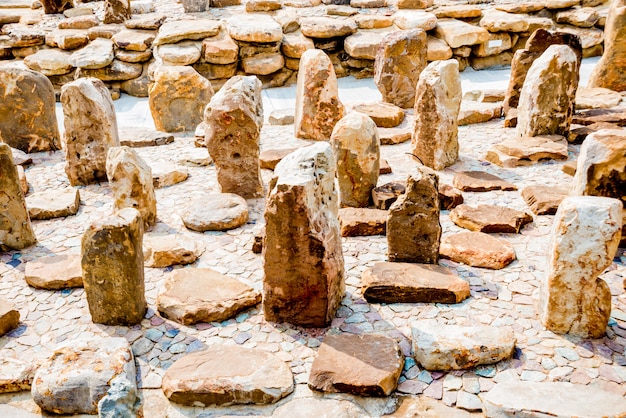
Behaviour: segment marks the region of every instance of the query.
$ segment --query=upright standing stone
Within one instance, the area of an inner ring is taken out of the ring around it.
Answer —
[[[65,171],[72,185],[84,185],[107,180],[106,173],[106,158],[109,148],[120,145],[115,111],[109,91],[102,81],[94,78],[81,78],[63,86],[61,97],[64,115],[66,164]]]
[[[312,49],[304,52],[300,60],[297,82],[295,118],[294,124],[296,137],[305,139],[322,140],[328,140],[336,123],[344,116],[344,105],[339,101],[337,80],[333,65],[329,58],[322,50]]]
[[[0,143],[0,251],[6,251],[13,249],[19,250],[30,246],[36,243],[36,238],[32,228],[28,212],[26,208],[24,196],[20,184],[16,167],[13,163],[13,159],[11,149],[7,144]]]
[[[586,338],[600,338],[604,335],[611,311],[611,292],[607,283],[598,277],[611,264],[619,243],[622,212],[622,205],[620,201],[612,198],[575,196],[564,199],[556,214],[553,225],[550,251],[548,256],[546,277],[541,283],[540,290],[539,313],[541,321],[546,328],[557,333],[566,333]]]
[[[261,81],[255,76],[235,76],[228,81],[211,100],[205,109],[204,115],[205,129],[205,141],[210,155],[216,165],[218,179],[223,193],[234,193],[246,198],[254,198],[261,197],[263,193],[263,186],[260,174],[259,157],[260,133],[263,122],[263,111],[261,93]]]
[[[131,18],[131,13],[130,0],[105,0],[104,15],[104,24],[123,23],[127,20]]]
[[[74,7],[74,0],[40,0],[43,7],[45,14],[55,14],[62,13],[66,10]]]
[[[388,257],[390,261],[397,261],[436,264],[439,258],[439,249],[442,230],[439,220],[439,211],[438,174],[427,167],[420,166],[415,173],[410,175],[407,180],[406,193],[400,196],[389,209],[387,227]]]
[[[567,136],[573,115],[575,97],[578,84],[578,60],[573,50],[568,45],[552,45],[532,64],[521,91],[518,110],[518,125],[517,130],[518,136],[526,136],[533,137],[541,135],[556,135]]]
[[[335,126],[330,140],[337,165],[337,173],[340,202],[341,206],[360,207],[367,207],[371,199],[371,191],[376,185],[379,177],[380,143],[377,127],[371,118],[364,114],[354,111],[341,119]]]
[[[414,110],[415,116],[415,127],[412,138],[412,153],[425,165],[436,170],[440,170],[455,163],[458,157],[459,148],[458,141],[458,126],[457,122],[462,98],[458,61],[453,60],[431,62],[420,76],[417,87]]]
[[[157,216],[157,209],[155,193],[153,188],[152,171],[150,167],[133,149],[126,146],[110,148],[107,155],[106,166],[107,175],[114,198],[114,209],[118,211],[125,208],[136,208],[140,213],[145,231],[155,224]]]
[[[614,0],[611,6],[604,29],[604,52],[602,57],[595,67],[591,75],[588,83],[588,87],[602,87],[617,91],[626,91],[626,0]]]
[[[28,69],[15,67],[2,67],[0,71],[0,126],[0,138],[12,147],[27,152],[35,152],[55,150],[60,149],[60,138],[55,111],[55,98],[53,86],[47,77],[40,73]]]
[[[93,322],[109,325],[134,325],[142,320],[147,308],[144,290],[144,263],[142,247],[143,229],[140,212],[133,208],[125,208],[110,218],[97,220],[87,229],[82,239],[82,264],[84,288]]]
[[[427,37],[425,31],[418,29],[395,31],[384,36],[377,52],[374,67],[374,82],[381,93],[384,101],[388,102],[403,108],[413,108],[415,101],[415,89],[421,73],[427,64]]]
[[[330,144],[318,143],[289,154],[276,167],[265,209],[266,234],[263,249],[264,264],[263,303],[265,318],[270,321],[284,321],[303,326],[324,327],[331,321],[344,295],[344,265],[338,215],[338,199],[335,187],[335,165]]]

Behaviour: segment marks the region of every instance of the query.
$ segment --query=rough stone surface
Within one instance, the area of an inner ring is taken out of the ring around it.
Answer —
[[[157,305],[159,312],[167,318],[185,325],[190,325],[202,322],[219,322],[227,320],[242,311],[257,304],[261,301],[261,294],[242,282],[219,273],[211,269],[197,268],[175,269],[167,278],[158,296]]]
[[[447,184],[439,184],[438,193],[439,193],[440,207],[441,210],[450,210],[464,202],[463,194],[460,190]]]
[[[157,146],[165,145],[174,142],[174,136],[171,134],[154,130],[135,127],[125,127],[119,129],[120,145],[135,148]]]
[[[453,185],[462,191],[483,192],[494,190],[502,190],[506,191],[517,190],[517,186],[514,184],[506,181],[495,175],[486,172],[476,171],[470,172],[461,172],[456,174],[453,179]]]
[[[375,123],[377,127],[389,128],[393,128],[401,124],[405,117],[404,111],[401,108],[390,103],[380,102],[382,103],[361,103],[354,106],[353,110],[363,113],[370,117]]]
[[[294,386],[292,373],[288,365],[274,355],[261,350],[256,350],[234,346],[215,346],[203,351],[189,354],[176,361],[166,372],[163,378],[163,391],[169,400],[178,404],[191,405],[267,404],[276,402],[293,391]]]
[[[104,5],[104,17],[103,21],[105,24],[118,23],[122,23],[126,20],[131,19],[131,11],[130,0],[105,0]]]
[[[354,236],[361,236],[382,235],[386,235],[387,212],[386,210],[362,208],[341,208],[338,213],[341,229],[341,234],[343,237]]]
[[[26,204],[31,220],[44,220],[75,215],[78,211],[80,204],[80,195],[78,190],[72,188],[68,188],[63,190],[50,190],[34,193],[26,197]]]
[[[391,206],[397,199],[401,195],[405,193],[406,189],[404,182],[391,182],[377,187],[372,190],[372,198],[374,206],[378,209],[383,210],[388,210]]]
[[[454,19],[438,19],[435,31],[436,36],[445,40],[451,48],[458,48],[465,45],[474,45],[489,41],[489,32],[483,28],[475,26],[460,20]]]
[[[516,254],[512,245],[506,241],[482,232],[462,232],[442,237],[440,248],[440,254],[441,258],[449,259],[456,262],[465,264],[469,266],[487,268],[496,270],[504,268],[516,259]]]
[[[540,285],[539,317],[543,325],[553,332],[570,334],[587,338],[600,338],[604,336],[611,312],[611,292],[606,282],[597,277],[611,264],[619,243],[622,215],[622,203],[616,199],[591,196],[573,196],[563,200],[555,217],[545,276]]]
[[[3,299],[0,299],[0,336],[2,336],[14,329],[17,328],[20,320],[20,314],[18,310],[14,307],[13,303]]]
[[[74,7],[74,3],[73,0],[42,0],[41,3],[44,9],[44,13],[48,14],[52,14],[63,13],[66,9],[70,9]]]
[[[260,168],[274,170],[277,164],[285,157],[296,150],[298,148],[288,148],[286,149],[269,149],[261,151],[259,155],[259,160]]]
[[[459,303],[470,296],[470,288],[468,282],[461,279],[448,268],[437,265],[427,264],[395,263],[381,262],[364,271],[361,277],[363,294],[368,302],[377,303]]]
[[[30,69],[41,73],[47,76],[62,75],[70,73],[73,68],[72,64],[70,62],[71,53],[69,52],[58,49],[42,49],[34,54],[27,56],[24,60],[24,64]]]
[[[367,412],[351,401],[340,399],[333,399],[317,397],[306,397],[304,398],[297,398],[288,403],[282,405],[277,408],[272,415],[274,418],[318,418],[321,416],[325,418],[359,418],[367,415]]]
[[[249,42],[268,43],[281,41],[283,36],[282,29],[279,23],[270,16],[265,14],[254,13],[250,14],[238,15],[234,18],[228,21],[228,28],[231,38],[238,41]]]
[[[116,215],[96,221],[87,229],[82,239],[82,256],[83,284],[93,322],[110,325],[133,325],[139,323],[143,318],[147,308],[145,295],[144,274],[144,264],[142,247],[143,227],[140,213],[136,209],[128,208],[120,210]]]
[[[399,10],[394,16],[393,23],[402,30],[421,29],[425,31],[429,31],[435,28],[437,24],[437,18],[435,14],[418,10]]]
[[[502,105],[499,103],[484,103],[463,101],[460,108],[458,120],[458,125],[461,126],[472,124],[485,122],[500,117],[502,112]]]
[[[569,195],[569,189],[564,187],[540,186],[530,186],[523,189],[521,194],[533,213],[536,215],[551,215],[555,214],[562,200]]]
[[[486,160],[503,167],[515,167],[536,164],[542,161],[549,160],[566,160],[568,157],[568,143],[566,139],[559,135],[540,135],[540,136],[517,138],[510,138],[500,143],[493,146],[487,153],[485,157]]]
[[[265,318],[270,321],[287,321],[298,325],[322,327],[328,324],[334,316],[345,291],[344,276],[344,265],[338,214],[338,198],[334,180],[335,174],[335,165],[330,144],[323,142],[296,151],[283,159],[276,167],[265,209],[266,235],[263,250],[265,276],[263,282],[263,306]]]
[[[181,265],[193,263],[205,251],[205,246],[200,242],[180,234],[169,234],[165,235],[144,235],[143,248],[145,264],[148,267],[160,268],[167,267],[174,265]]]
[[[532,216],[527,213],[506,207],[493,205],[479,205],[475,207],[466,204],[462,204],[450,211],[450,219],[457,225],[472,231],[487,232],[519,233],[522,226],[532,222],[533,220]]]
[[[109,66],[115,58],[113,40],[102,38],[97,38],[83,48],[72,53],[69,59],[69,63],[76,68],[87,69],[99,69]]]
[[[590,109],[611,108],[619,105],[622,100],[622,95],[616,91],[615,91],[601,87],[593,87],[589,88],[578,88],[576,95],[576,109]]]
[[[0,361],[0,393],[11,393],[25,391],[31,389],[31,385],[38,365],[34,362],[23,361],[9,357],[3,357]],[[22,418],[16,413],[11,414],[0,409],[0,413],[6,413],[4,416],[15,418]]]
[[[328,38],[343,37],[349,36],[357,31],[357,24],[351,19],[337,19],[321,16],[316,16],[314,17],[305,17],[300,19],[300,29],[303,35],[312,38],[324,39]]]
[[[56,255],[39,258],[26,264],[25,273],[25,279],[28,284],[36,288],[51,290],[56,290],[83,286],[81,260],[80,254],[65,254],[57,256]]]
[[[187,228],[198,232],[213,231],[222,231],[236,228],[246,223],[248,219],[248,207],[246,201],[241,196],[230,193],[224,193],[210,192],[192,201],[183,212],[181,216],[183,222]]]
[[[154,40],[153,44],[157,46],[165,44],[173,44],[185,40],[200,40],[218,35],[223,24],[216,20],[206,19],[181,19],[183,20],[169,21],[160,26],[157,37]]]
[[[590,77],[588,84],[589,87],[602,87],[617,91],[626,91],[626,1],[622,0],[616,0],[612,2],[604,29],[604,52],[601,59],[595,67]]]

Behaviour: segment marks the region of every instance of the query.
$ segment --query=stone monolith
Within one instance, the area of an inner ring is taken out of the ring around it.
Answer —
[[[604,52],[602,57],[595,67],[590,77],[588,84],[589,87],[603,87],[619,92],[626,91],[626,0],[613,0],[604,29]]]

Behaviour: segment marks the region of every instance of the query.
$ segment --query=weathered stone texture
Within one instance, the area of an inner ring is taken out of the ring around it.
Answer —
[[[26,202],[31,220],[44,220],[75,215],[78,211],[80,204],[80,196],[79,191],[73,188],[67,188],[59,190],[46,190],[34,193],[26,197]]]
[[[241,196],[230,193],[221,193],[211,192],[200,196],[192,201],[185,209],[181,215],[182,221],[188,229],[201,232],[210,231],[221,231],[236,228],[244,224],[248,219],[248,207],[246,201]]]
[[[79,287],[83,287],[81,260],[80,254],[64,254],[58,256],[54,255],[40,258],[36,260],[28,262],[25,269],[25,279],[28,284],[36,288],[51,290]]]
[[[162,235],[144,235],[143,245],[145,265],[149,267],[161,268],[176,265],[181,265],[193,263],[205,251],[205,246],[201,241],[197,241],[182,234],[166,234]]]
[[[440,256],[447,259],[470,266],[494,269],[502,269],[516,259],[516,254],[512,245],[507,241],[503,240],[482,232],[461,232],[454,234],[445,236],[441,241],[440,250]]]
[[[63,13],[66,9],[70,9],[74,7],[74,0],[41,0],[41,3],[46,14],[52,14]]]
[[[122,23],[127,20],[131,18],[131,9],[130,0],[105,0],[104,5],[104,18],[103,23],[107,24],[118,23]]]
[[[599,61],[594,68],[588,83],[588,87],[603,87],[618,91],[626,91],[626,0],[613,0],[604,29],[604,53]]]

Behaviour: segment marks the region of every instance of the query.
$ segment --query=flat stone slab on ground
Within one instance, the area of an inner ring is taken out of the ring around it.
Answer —
[[[600,130],[607,129],[620,129],[621,127],[617,124],[605,122],[599,122],[588,125],[572,125],[568,134],[567,139],[568,142],[574,144],[581,144],[586,138],[589,135]]]
[[[180,234],[154,235],[144,235],[143,243],[144,259],[145,266],[159,268],[168,267],[174,265],[181,265],[193,263],[205,251],[205,245],[201,242]]]
[[[343,237],[357,236],[386,235],[386,225],[388,214],[386,210],[362,208],[340,208],[338,214],[340,223],[341,233]]]
[[[0,393],[12,393],[30,390],[34,375],[38,365],[36,362],[28,362],[9,357],[0,358]],[[13,418],[15,415],[2,415],[2,411],[0,408],[0,416]]]
[[[572,124],[589,125],[601,122],[614,123],[621,127],[626,126],[626,109],[592,109],[590,110],[586,110],[575,113],[572,119]]]
[[[156,189],[171,186],[185,181],[189,176],[189,172],[186,168],[182,168],[170,163],[162,162],[150,164],[152,171],[153,187]]]
[[[361,278],[363,294],[366,300],[372,303],[459,303],[470,296],[470,288],[468,282],[460,278],[449,269],[438,265],[389,262],[380,262],[364,271]]]
[[[2,336],[14,329],[18,326],[20,319],[20,314],[19,312],[12,303],[4,299],[0,299],[0,336]]]
[[[464,202],[464,199],[461,190],[447,184],[440,183],[438,186],[439,199],[440,203],[440,210],[450,210]]]
[[[518,233],[523,226],[533,221],[533,217],[527,213],[506,207],[493,205],[479,205],[475,207],[466,204],[462,204],[453,209],[450,213],[450,219],[458,226],[474,231],[487,232]]]
[[[28,165],[32,163],[32,157],[28,154],[25,152],[18,149],[14,148],[11,147],[11,151],[13,159],[13,163],[17,166],[24,166]]]
[[[187,268],[174,270],[166,279],[158,297],[157,304],[158,310],[163,316],[185,325],[189,325],[201,322],[220,322],[230,318],[242,311],[257,304],[261,301],[261,294],[242,282],[209,269],[201,268]]]
[[[440,257],[471,266],[494,269],[502,269],[516,259],[516,254],[512,245],[506,241],[482,232],[463,232],[455,234],[443,236],[440,246]]]
[[[516,339],[512,330],[507,328],[479,325],[470,326],[444,325],[431,320],[420,320],[413,323],[412,331],[415,360],[427,370],[458,370],[471,368],[480,365],[493,364],[512,356],[515,348]]]
[[[449,407],[438,401],[426,396],[404,396],[399,397],[400,405],[397,410],[393,413],[385,416],[389,418],[443,418],[471,418],[475,416],[468,412],[454,407]]]
[[[404,363],[404,357],[397,343],[389,337],[371,334],[361,335],[348,334],[334,335],[327,334],[321,346],[313,363],[309,377],[308,385],[312,389],[324,392],[335,392],[348,393],[361,396],[389,396],[396,388]]]
[[[353,109],[356,111],[363,113],[370,117],[375,123],[377,127],[388,128],[394,128],[401,124],[405,117],[403,109],[390,103],[361,103],[355,105]]]
[[[187,228],[198,232],[228,230],[236,228],[244,224],[248,219],[248,207],[245,199],[235,194],[229,193],[209,193],[192,201],[183,212],[181,216],[183,222]]]
[[[618,92],[609,89],[598,87],[593,88],[578,88],[576,95],[576,109],[594,109],[611,108],[617,106],[622,101],[622,95]]]
[[[538,163],[543,160],[566,160],[568,157],[568,142],[564,137],[557,135],[542,136],[515,138],[508,139],[499,144],[494,145],[487,153],[486,160],[503,167],[515,167],[529,165]]]
[[[166,145],[174,142],[174,136],[169,133],[144,128],[134,127],[125,127],[123,128],[119,128],[120,145],[132,147],[145,147]]]
[[[493,119],[501,117],[502,111],[502,103],[493,103],[462,100],[458,118],[458,126],[462,126],[466,125],[486,122]]]
[[[269,115],[268,120],[269,125],[278,125],[280,126],[293,124],[295,117],[295,108],[290,108],[288,109],[279,109],[275,110]]]
[[[283,158],[296,150],[298,148],[287,148],[283,149],[269,149],[261,151],[259,155],[259,160],[260,168],[265,169],[273,170],[276,166]]]
[[[453,179],[453,186],[462,191],[483,192],[494,190],[501,190],[508,191],[517,190],[517,186],[514,184],[506,181],[495,175],[486,172],[478,171],[458,172]]]
[[[175,403],[191,406],[246,404],[266,404],[276,402],[294,390],[293,376],[289,366],[276,356],[262,350],[245,348],[236,346],[213,346],[206,350],[189,354],[176,361],[166,372],[163,378],[162,389],[168,399]]]
[[[564,187],[542,186],[530,186],[523,189],[521,195],[529,206],[532,212],[536,215],[551,215],[555,214],[562,200],[569,195],[569,188]]]
[[[63,255],[43,257],[37,259],[26,263],[25,272],[25,279],[28,284],[36,288],[51,290],[55,290],[79,287],[83,287],[81,260],[80,254],[63,254]]]
[[[44,220],[75,215],[78,211],[80,204],[80,195],[78,189],[69,188],[62,190],[48,190],[34,193],[26,197],[26,204],[31,220]]]

